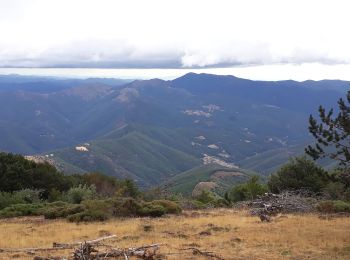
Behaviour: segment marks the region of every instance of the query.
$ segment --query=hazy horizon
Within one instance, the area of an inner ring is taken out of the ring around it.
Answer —
[[[294,64],[272,65],[250,66],[241,66],[221,68],[197,68],[193,69],[185,68],[174,69],[162,68],[151,68],[147,69],[143,68],[139,69],[135,68],[50,68],[0,68],[0,75],[44,76],[52,77],[75,78],[88,78],[92,77],[103,78],[136,79],[145,79],[158,78],[166,80],[170,80],[181,76],[190,72],[199,73],[205,73],[221,75],[230,75],[242,78],[254,80],[272,81],[287,80],[303,81],[310,80],[345,80],[350,81],[350,74],[346,72],[350,71],[350,65],[326,65],[315,63],[310,64]]]

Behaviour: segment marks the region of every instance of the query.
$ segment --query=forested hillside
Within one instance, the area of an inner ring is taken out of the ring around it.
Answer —
[[[264,174],[268,174],[275,170],[291,156],[299,154],[311,140],[307,130],[308,115],[314,113],[320,104],[330,108],[349,88],[349,83],[344,81],[307,81],[303,82],[287,81],[272,82],[247,80],[234,77],[191,73],[172,81],[154,80],[135,81],[123,84],[119,80],[97,79],[84,80],[40,79],[16,77],[2,77],[0,81],[0,101],[5,109],[0,110],[0,149],[6,151],[48,157],[61,169],[68,173],[98,170],[114,176],[134,179],[142,186],[149,186],[162,183],[178,174],[204,164],[215,164],[228,169],[236,169],[237,166]]]

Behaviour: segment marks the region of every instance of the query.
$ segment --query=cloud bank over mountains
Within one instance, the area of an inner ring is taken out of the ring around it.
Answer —
[[[350,64],[350,35],[348,31],[350,2],[341,0],[311,0],[307,1],[249,0],[194,1],[134,0],[125,1],[107,0],[102,1],[92,0],[55,0],[51,1],[39,0],[0,0],[0,67],[89,67],[112,68],[187,68],[287,64],[319,63],[324,64]]]

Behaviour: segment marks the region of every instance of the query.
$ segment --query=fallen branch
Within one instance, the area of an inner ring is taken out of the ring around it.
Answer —
[[[124,259],[129,259],[129,256],[136,256],[143,259],[154,259],[157,254],[157,250],[159,249],[160,244],[156,244],[146,245],[141,247],[133,248],[122,249],[114,248],[106,252],[95,252],[91,245],[87,244],[84,244],[73,253],[74,260],[91,259],[98,259],[110,257],[124,257]]]
[[[39,248],[41,247],[35,248],[12,248],[14,249],[8,248],[0,248],[0,252],[14,253],[19,252],[23,252],[32,253],[38,251],[51,251],[58,250],[71,249],[75,247],[76,246],[80,246],[85,243],[91,245],[95,245],[104,240],[109,239],[116,237],[116,235],[109,235],[111,236],[102,237],[97,239],[84,242],[68,243],[63,244],[61,243],[53,243],[53,247],[47,248]]]
[[[1,250],[0,248],[0,253],[6,252],[7,253],[16,253],[23,252],[32,253],[36,251],[52,251],[62,249],[66,249],[64,248],[12,248],[14,249],[8,248],[2,248]]]
[[[93,245],[97,244],[102,241],[109,239],[114,238],[117,236],[115,235],[109,235],[111,236],[107,236],[88,241],[83,242],[69,243],[58,243],[54,242],[53,244],[53,248],[57,248],[68,249],[72,248],[76,246],[79,246],[85,243],[88,244]]]
[[[209,257],[221,260],[223,260],[225,259],[217,255],[213,252],[207,251],[202,251],[197,248],[191,247],[189,248],[185,248],[180,250],[192,250],[192,253],[195,255],[200,255]]]

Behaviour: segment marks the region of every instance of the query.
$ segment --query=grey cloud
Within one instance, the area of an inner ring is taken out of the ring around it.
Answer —
[[[273,48],[267,44],[262,43],[248,44],[236,44],[228,45],[224,48],[211,49],[207,50],[195,49],[183,51],[185,48],[176,48],[163,50],[159,49],[144,50],[125,41],[120,40],[110,41],[93,40],[95,41],[81,41],[68,44],[55,46],[44,50],[35,50],[6,52],[0,50],[0,67],[34,67],[89,68],[201,68],[226,67],[244,65],[260,65],[283,64],[293,63],[294,64],[311,63],[334,64],[350,64],[350,58],[332,56],[325,50],[295,48],[292,52],[286,54],[276,53]]]

